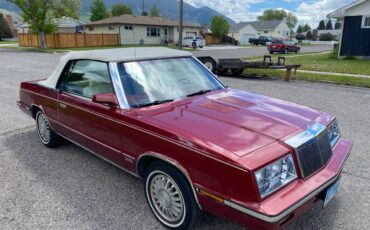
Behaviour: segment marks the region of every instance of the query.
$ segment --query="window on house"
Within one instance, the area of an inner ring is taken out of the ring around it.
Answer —
[[[110,31],[114,31],[115,29],[115,27],[111,26],[109,26],[108,29]]]
[[[147,27],[147,36],[150,37],[160,37],[160,28],[158,27]]]
[[[370,28],[370,16],[364,16],[363,19],[363,27],[368,28]]]
[[[90,31],[94,31],[94,27],[93,26],[89,26],[88,29]]]
[[[128,26],[128,25],[124,27],[126,29],[124,30],[128,30],[132,31],[133,30],[133,26]]]

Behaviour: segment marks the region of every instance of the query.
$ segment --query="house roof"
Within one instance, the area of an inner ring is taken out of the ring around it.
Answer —
[[[250,25],[257,30],[261,31],[264,30],[273,30],[277,28],[283,21],[284,20],[273,20],[269,21],[259,21],[245,22],[241,22],[231,27],[230,32],[238,32],[242,29],[244,28],[248,25]]]
[[[50,88],[55,88],[59,78],[63,70],[67,63],[71,60],[81,60],[79,59],[94,60],[108,62],[122,62],[142,60],[151,59],[160,59],[176,57],[188,57],[192,56],[192,53],[168,48],[160,47],[155,47],[151,48],[125,48],[107,49],[88,51],[76,51],[70,52],[63,56],[61,58],[56,68],[49,78],[38,83]]]
[[[369,0],[358,0],[351,3],[340,8],[339,9],[332,12],[327,15],[328,18],[332,18],[339,19],[344,17],[347,10],[348,10],[358,5],[367,1]]]
[[[122,24],[126,24],[143,25],[164,26],[177,26],[179,25],[179,21],[168,19],[161,17],[144,16],[140,16],[125,14],[126,15],[117,16],[97,21],[88,23],[86,25],[90,26],[91,25],[103,25]],[[202,27],[198,24],[184,23],[183,26],[188,27]]]
[[[83,23],[73,18],[67,17],[65,16],[61,18],[54,19],[54,21],[57,25],[58,28],[76,28],[74,27],[79,26],[83,25]],[[26,23],[22,25],[21,28],[28,28],[31,26],[27,23]]]

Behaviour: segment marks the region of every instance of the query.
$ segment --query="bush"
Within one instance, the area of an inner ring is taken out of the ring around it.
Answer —
[[[297,34],[296,37],[296,39],[300,41],[301,40],[305,40],[306,38],[307,37],[303,34]]]
[[[334,36],[333,35],[329,33],[324,33],[326,34],[321,34],[319,40],[322,41],[332,41],[334,40]]]

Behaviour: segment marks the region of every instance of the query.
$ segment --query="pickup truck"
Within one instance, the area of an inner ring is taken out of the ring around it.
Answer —
[[[251,38],[249,39],[249,43],[252,45],[266,45],[267,42],[272,42],[272,38],[271,37],[261,36],[257,37],[259,38]]]

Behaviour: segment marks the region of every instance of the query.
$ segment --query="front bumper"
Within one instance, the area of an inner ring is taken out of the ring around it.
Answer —
[[[333,155],[325,167],[309,177],[310,178],[296,180],[275,194],[258,204],[249,204],[234,200],[225,200],[223,204],[219,204],[215,207],[211,208],[210,212],[226,217],[250,228],[279,229],[297,218],[318,201],[322,199],[322,195],[330,185],[334,183],[340,176],[345,162],[349,155],[352,145],[350,141],[340,139],[333,149]],[[215,205],[213,202],[203,197],[202,201],[206,202],[208,207]],[[209,202],[213,203],[212,205]]]

